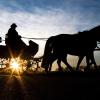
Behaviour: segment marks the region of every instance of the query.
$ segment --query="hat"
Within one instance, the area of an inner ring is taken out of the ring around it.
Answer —
[[[12,27],[16,27],[18,26],[14,23],[10,26]]]

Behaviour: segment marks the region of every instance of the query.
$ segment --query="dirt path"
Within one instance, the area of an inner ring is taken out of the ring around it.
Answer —
[[[11,75],[13,76],[7,75],[0,75],[0,100],[57,100],[66,100],[74,97],[76,99],[85,100],[89,98],[95,99],[99,96],[100,90],[100,77],[98,76],[86,76],[88,75],[83,76],[75,75],[77,76],[69,75],[48,75],[50,76],[44,75],[33,75],[17,76]]]

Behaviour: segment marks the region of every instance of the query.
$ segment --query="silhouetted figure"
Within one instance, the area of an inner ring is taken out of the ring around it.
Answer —
[[[11,52],[16,53],[17,53],[23,49],[26,45],[21,39],[21,36],[17,34],[19,33],[16,31],[16,29],[17,25],[14,23],[10,26],[10,30],[9,28],[7,35],[6,33],[5,43],[9,48],[11,51]]]
[[[36,43],[30,40],[29,42],[29,46],[28,46],[21,40],[21,36],[17,34],[19,33],[16,31],[16,29],[17,25],[14,23],[10,26],[10,30],[9,28],[7,35],[6,33],[5,42],[6,46],[0,45],[0,58],[8,59],[9,58],[10,59],[13,55],[14,59],[15,57],[19,57],[19,55],[21,59],[27,60],[29,64],[31,64],[30,61],[33,56],[34,58],[34,56],[38,51],[39,45]]]
[[[52,65],[52,64],[56,59],[59,67],[60,69],[61,67],[61,61],[63,61],[70,71],[74,71],[73,70],[69,64],[68,65],[67,58],[66,60],[68,54],[74,55],[79,57],[79,60],[77,65],[77,69],[79,69],[79,66],[81,62],[84,57],[85,56],[86,56],[87,62],[87,67],[86,67],[88,71],[90,69],[90,65],[93,64],[94,64],[94,65],[97,70],[96,63],[94,57],[94,51],[97,46],[97,42],[99,41],[100,43],[100,33],[99,35],[100,30],[100,26],[98,26],[90,30],[86,31],[80,32],[77,34],[62,34],[55,36],[50,37],[47,41],[45,47],[42,63],[42,65],[41,66],[45,68],[46,71],[48,71]],[[90,61],[91,59],[91,63]]]

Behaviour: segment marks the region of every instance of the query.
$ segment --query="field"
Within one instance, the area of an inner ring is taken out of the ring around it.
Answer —
[[[100,72],[94,71],[96,72],[62,72],[64,73],[56,72],[52,72],[47,75],[46,73],[32,73],[34,74],[25,73],[19,76],[17,75],[4,74],[0,74],[0,100],[64,100],[75,99],[84,100],[88,99],[88,100],[92,99],[96,100],[98,96],[99,98],[100,92]]]

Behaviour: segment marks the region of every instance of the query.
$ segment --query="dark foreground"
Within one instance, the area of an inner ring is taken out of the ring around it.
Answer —
[[[60,73],[54,72],[56,73],[51,73],[47,75],[48,74],[43,73],[33,74],[27,74],[19,76],[15,75],[0,75],[0,100],[71,100],[69,99],[78,100],[90,100],[92,99],[97,100],[98,96],[100,99],[100,72],[88,72],[82,73],[82,72],[64,73]]]

